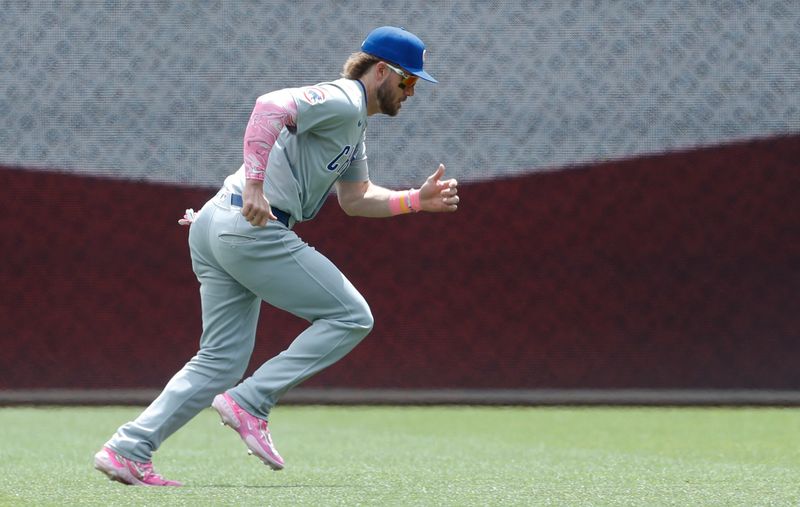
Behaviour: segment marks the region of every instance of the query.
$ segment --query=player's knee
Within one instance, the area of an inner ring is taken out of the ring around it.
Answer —
[[[372,329],[374,325],[374,319],[371,310],[366,301],[362,301],[357,310],[354,314],[353,323],[363,332],[363,336],[366,336]]]
[[[329,314],[328,319],[336,322],[337,327],[347,332],[349,337],[348,340],[353,341],[357,343],[371,331],[374,325],[374,319],[370,307],[364,298],[358,292],[354,291],[349,294],[349,298],[343,300],[344,304],[337,309],[335,313]]]
[[[366,330],[367,333],[373,329],[374,325],[374,318],[371,311],[367,306],[365,312],[362,317],[363,321],[362,324]]]

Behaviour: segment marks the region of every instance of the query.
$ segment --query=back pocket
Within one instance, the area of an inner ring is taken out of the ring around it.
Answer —
[[[252,242],[256,240],[256,237],[249,235],[238,233],[225,232],[218,235],[218,239],[222,242],[226,244],[231,246],[235,246],[244,245]]]

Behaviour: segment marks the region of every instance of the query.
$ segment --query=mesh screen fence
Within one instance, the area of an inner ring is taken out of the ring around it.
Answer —
[[[793,0],[749,1],[465,1],[301,1],[297,2],[225,1],[27,1],[3,1],[0,23],[0,163],[154,181],[214,186],[241,164],[241,137],[255,97],[277,88],[310,84],[338,77],[343,62],[372,28],[385,24],[402,25],[421,36],[429,46],[428,70],[442,82],[437,86],[422,85],[397,119],[371,117],[368,145],[373,179],[382,184],[410,185],[425,177],[440,160],[448,164],[452,174],[466,181],[504,176],[580,163],[798,131],[800,127],[800,2]]]

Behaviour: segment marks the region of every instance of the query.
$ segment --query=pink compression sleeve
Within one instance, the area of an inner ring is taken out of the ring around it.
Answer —
[[[259,97],[254,108],[244,136],[244,159],[246,179],[262,180],[263,182],[269,154],[282,129],[286,126],[296,126],[297,116],[297,106],[289,90],[281,90]]]

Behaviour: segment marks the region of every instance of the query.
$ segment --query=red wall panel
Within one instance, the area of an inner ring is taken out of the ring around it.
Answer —
[[[314,386],[360,387],[595,388],[635,387],[800,388],[800,311],[800,137],[789,137],[528,175],[516,179],[461,185],[462,207],[456,215],[419,215],[380,220],[346,217],[331,200],[315,221],[297,226],[299,235],[330,257],[366,296],[376,318],[375,330],[351,355],[307,383]],[[187,206],[199,208],[216,190],[184,188],[0,168],[2,240],[0,331],[0,388],[61,387],[159,387],[195,353],[200,331],[199,300],[186,244],[187,230],[174,223]],[[306,323],[264,306],[252,368],[284,348]]]

